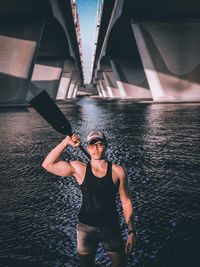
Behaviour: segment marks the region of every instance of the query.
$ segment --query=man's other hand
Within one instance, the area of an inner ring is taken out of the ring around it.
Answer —
[[[130,254],[135,246],[136,244],[136,238],[134,234],[132,233],[131,233],[128,238],[126,244],[125,248],[125,252],[126,254]]]

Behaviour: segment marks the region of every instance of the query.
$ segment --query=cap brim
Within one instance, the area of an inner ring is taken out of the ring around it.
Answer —
[[[101,141],[106,144],[106,143],[105,139],[95,137],[93,138],[87,142],[87,145],[94,144],[96,142]]]

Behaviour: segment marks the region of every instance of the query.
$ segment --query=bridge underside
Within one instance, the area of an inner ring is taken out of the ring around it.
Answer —
[[[98,40],[92,78],[92,83],[97,85],[100,97],[114,97],[140,99],[147,99],[157,101],[200,101],[200,2],[196,0],[188,1],[147,1],[143,0],[139,1],[124,0],[112,1],[105,0],[102,15],[103,22],[104,16],[110,16],[110,20],[106,25],[102,22]],[[110,12],[107,5],[112,6],[112,10]]]
[[[104,0],[101,23],[97,42],[91,84],[97,87],[100,97],[110,97],[127,98],[170,102],[171,101],[200,101],[200,2],[196,0],[176,0],[161,1],[157,0],[148,1],[144,0],[137,1],[129,0]],[[48,92],[53,99],[59,99],[74,98],[77,94],[78,89],[83,85],[83,78],[82,67],[70,0],[1,0],[0,23],[0,105],[27,103],[35,94],[44,89]]]

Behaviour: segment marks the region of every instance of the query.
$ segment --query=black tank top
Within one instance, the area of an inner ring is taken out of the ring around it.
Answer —
[[[112,163],[108,162],[107,172],[105,176],[101,178],[96,177],[92,172],[91,165],[89,161],[86,170],[86,174],[83,182],[80,187],[82,194],[82,206],[79,215],[79,221],[84,224],[92,226],[101,226],[103,227],[117,225],[118,223],[118,215],[115,201],[116,197],[116,194],[118,190],[117,186],[115,185],[112,179]]]

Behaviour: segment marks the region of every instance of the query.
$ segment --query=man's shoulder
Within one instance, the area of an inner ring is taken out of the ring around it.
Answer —
[[[112,172],[113,170],[115,174],[116,173],[119,177],[124,177],[125,176],[125,172],[123,167],[119,165],[112,163]]]
[[[71,161],[70,163],[73,168],[79,168],[84,167],[82,168],[86,167],[87,164],[81,161]]]
[[[112,163],[112,168],[117,170],[121,170],[122,171],[123,170],[124,172],[124,168],[120,165],[118,165],[114,163]]]

